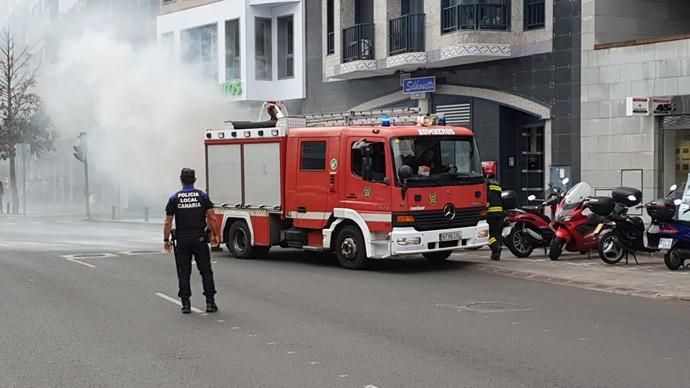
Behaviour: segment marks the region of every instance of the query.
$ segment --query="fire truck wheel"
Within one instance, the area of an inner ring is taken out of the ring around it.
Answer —
[[[453,251],[443,251],[439,252],[433,252],[425,253],[423,254],[424,258],[433,263],[444,263],[451,256],[452,252]]]
[[[251,246],[251,233],[245,221],[235,221],[231,226],[229,230],[227,242],[227,247],[231,254],[236,258],[245,259],[264,256],[268,253],[268,247],[255,247]]]
[[[363,237],[358,227],[354,225],[348,225],[339,230],[335,249],[338,261],[343,268],[352,269],[361,269],[365,267],[367,259],[366,254],[366,250]]]

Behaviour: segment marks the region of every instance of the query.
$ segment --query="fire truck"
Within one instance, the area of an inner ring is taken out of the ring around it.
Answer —
[[[467,128],[445,125],[445,118],[428,115],[421,116],[416,108],[387,109],[290,117],[281,103],[269,103],[270,120],[251,122],[228,121],[222,130],[207,130],[205,134],[206,176],[207,190],[216,203],[216,211],[223,242],[234,257],[241,258],[261,257],[275,246],[321,252],[334,252],[342,268],[362,269],[369,260],[420,254],[434,263],[445,261],[455,250],[480,247],[487,244],[488,238],[486,186],[479,153],[472,132]]]

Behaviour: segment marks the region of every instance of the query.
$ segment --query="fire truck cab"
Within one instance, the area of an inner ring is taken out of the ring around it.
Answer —
[[[415,122],[418,115],[414,109],[402,109],[408,121],[395,123],[387,111],[308,116],[302,117],[282,117],[264,122],[227,122],[224,130],[210,130],[205,133],[207,190],[216,203],[222,239],[233,256],[243,258],[265,255],[272,246],[335,252],[341,266],[353,269],[363,268],[368,260],[420,254],[432,261],[445,261],[454,250],[484,246],[489,235],[486,220],[486,184],[482,173],[481,160],[471,131],[465,128],[443,125],[443,121],[426,115]]]

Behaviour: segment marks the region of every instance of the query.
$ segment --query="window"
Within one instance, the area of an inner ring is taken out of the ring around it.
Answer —
[[[545,27],[545,0],[524,0],[524,29],[529,30],[543,28]]]
[[[181,34],[182,58],[184,62],[194,65],[199,67],[202,74],[206,77],[212,79],[217,80],[218,65],[217,56],[217,24],[207,25],[184,30]]]
[[[241,79],[240,56],[240,40],[239,19],[229,20],[225,22],[225,42],[226,70],[225,68],[226,76],[226,81]]]
[[[327,0],[327,55],[334,54],[335,42],[334,27],[335,29],[334,22],[334,0]]]
[[[294,30],[293,15],[282,17],[277,18],[278,30],[278,78],[281,79],[290,78],[294,77]]]
[[[401,0],[401,15],[422,14],[424,13],[424,9],[423,0]]]
[[[255,60],[256,80],[272,80],[272,20],[269,18],[261,18],[257,17],[255,20]]]
[[[372,143],[373,154],[372,161],[371,175],[370,176],[372,181],[377,182],[383,182],[386,175],[385,143],[381,142]],[[363,157],[361,148],[352,149],[351,159],[352,169],[352,174],[358,177],[363,177],[362,167]],[[355,144],[353,141],[350,148]]]
[[[441,0],[441,27],[443,33],[466,29],[507,30],[509,25],[510,5],[510,0]]]
[[[306,141],[301,143],[301,170],[310,171],[324,171],[326,162],[326,141]]]

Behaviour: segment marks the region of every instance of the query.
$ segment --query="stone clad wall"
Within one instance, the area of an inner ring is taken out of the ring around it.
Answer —
[[[660,140],[660,119],[650,116],[626,117],[625,100],[629,96],[662,97],[690,94],[690,39],[599,50],[594,50],[595,26],[599,25],[594,15],[595,0],[584,0],[582,25],[581,112],[581,160],[582,178],[595,188],[608,189],[621,185],[622,169],[643,169],[643,193],[645,200],[651,200],[660,194]]]

